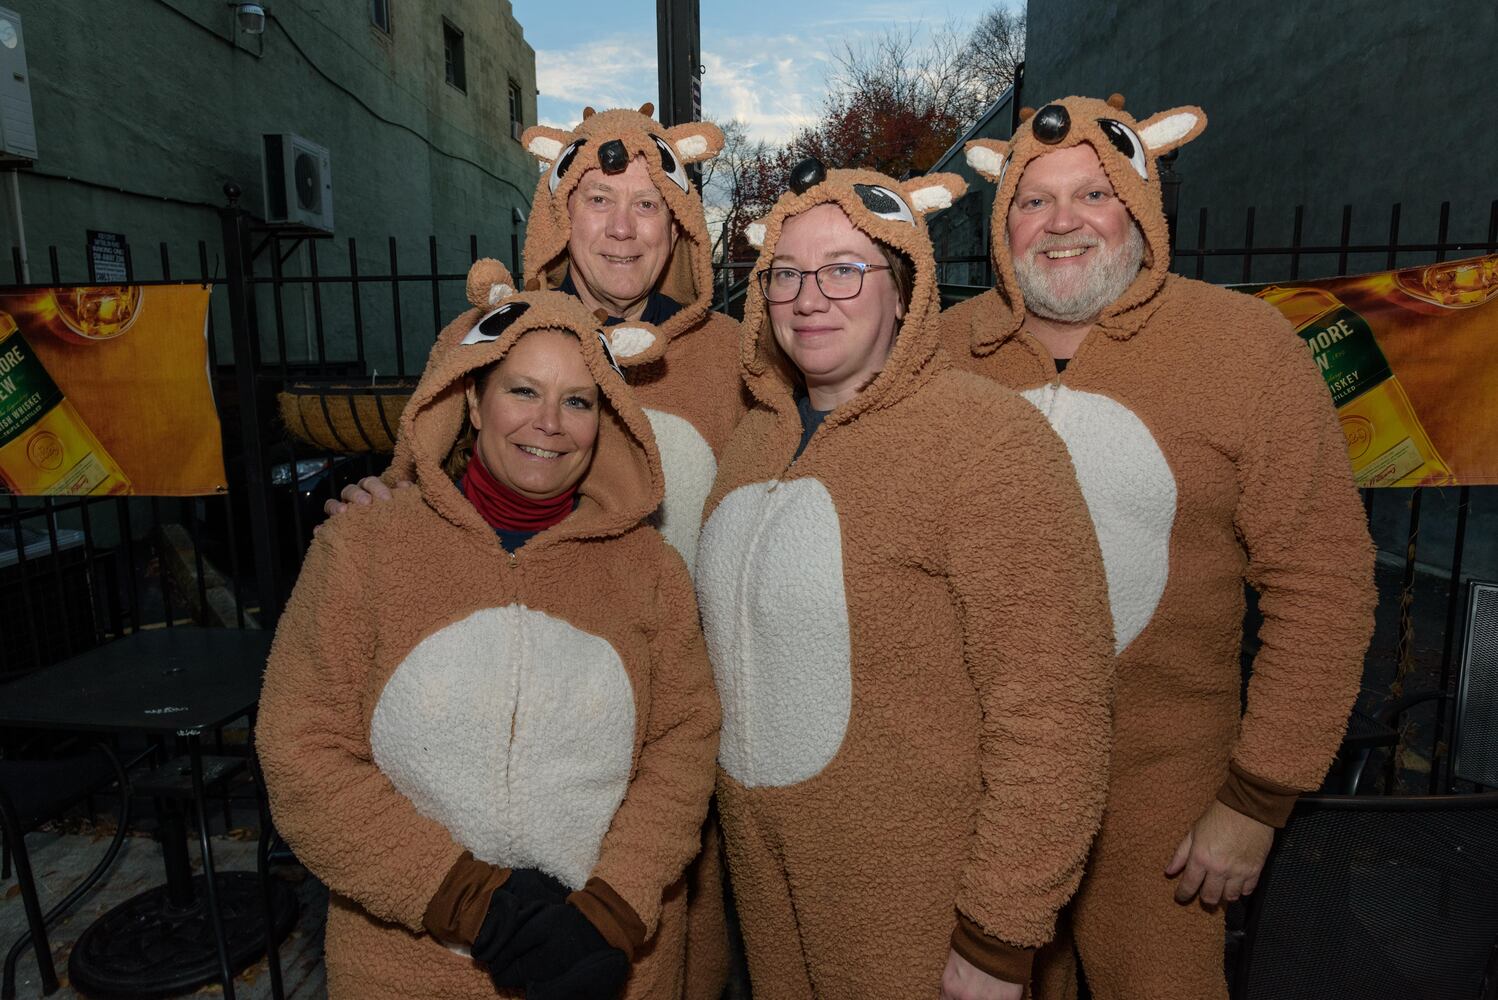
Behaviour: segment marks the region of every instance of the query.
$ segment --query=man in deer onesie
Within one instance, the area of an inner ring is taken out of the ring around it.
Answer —
[[[1222,904],[1253,890],[1276,827],[1284,825],[1298,793],[1318,787],[1339,745],[1373,625],[1372,548],[1330,396],[1303,343],[1273,307],[1246,295],[1169,274],[1171,256],[1155,158],[1193,139],[1206,125],[1200,108],[1178,107],[1137,122],[1117,94],[1105,101],[1069,96],[1027,117],[1010,141],[969,142],[967,162],[996,184],[992,246],[998,286],[946,313],[943,341],[964,366],[1023,392],[1067,442],[1106,563],[1118,655],[1112,766],[1105,817],[1071,915],[1076,945],[1092,994],[1102,1000],[1208,1000],[1225,997]],[[1244,581],[1257,589],[1264,620],[1244,710],[1239,699]],[[1038,994],[1046,1000],[1075,990],[1070,950],[1044,955],[1037,969]]]

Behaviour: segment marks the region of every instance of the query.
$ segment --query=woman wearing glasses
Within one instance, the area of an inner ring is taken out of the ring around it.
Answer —
[[[329,995],[335,998],[487,998],[524,995],[533,999],[680,997],[685,957],[684,866],[695,856],[712,786],[718,715],[686,567],[645,519],[660,503],[664,479],[649,421],[624,385],[587,309],[556,291],[510,295],[511,279],[496,262],[480,261],[469,277],[470,311],[450,325],[401,418],[401,436],[416,469],[416,487],[323,526],[313,544],[276,636],[262,694],[258,741],[276,823],[303,862],[333,890],[326,944]],[[642,324],[630,324],[635,339],[664,340]]]
[[[950,204],[966,185],[949,174],[898,182],[874,172],[833,170],[808,160],[793,171],[791,187],[752,236],[763,247],[745,313],[740,362],[755,403],[724,453],[699,545],[696,582],[723,712],[717,791],[755,994],[778,998],[1020,997],[1033,949],[1050,939],[1057,910],[1075,890],[1102,809],[1108,754],[1112,643],[1105,583],[1090,521],[1063,446],[1036,410],[1017,396],[954,370],[938,347],[935,267],[922,213]]]

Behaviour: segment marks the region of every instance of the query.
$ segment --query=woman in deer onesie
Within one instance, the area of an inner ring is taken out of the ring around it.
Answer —
[[[469,276],[470,310],[449,326],[401,418],[400,436],[415,468],[415,488],[331,520],[318,532],[276,635],[261,700],[258,743],[276,822],[302,861],[333,890],[326,941],[329,991],[334,998],[479,1000],[497,995],[539,998],[616,997],[673,998],[682,995],[686,927],[682,870],[695,855],[712,785],[718,714],[687,571],[680,558],[644,520],[660,503],[663,478],[649,423],[617,372],[593,316],[573,298],[553,292],[513,294],[508,274],[494,261],[479,261]],[[648,354],[665,343],[646,323],[626,328]]]
[[[924,213],[950,204],[966,185],[951,174],[898,182],[875,172],[825,169],[813,159],[794,170],[790,190],[749,237],[763,245],[745,312],[741,369],[755,401],[726,450],[707,506],[696,575],[707,641],[724,710],[717,793],[754,992],[774,1000],[962,996],[977,979],[1025,983],[1033,950],[1050,939],[1057,911],[1074,889],[1100,816],[1108,756],[1111,632],[1099,554],[1065,449],[1030,404],[954,367],[936,343],[938,296]]]

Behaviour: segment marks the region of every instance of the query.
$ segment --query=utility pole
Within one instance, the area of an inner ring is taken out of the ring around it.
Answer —
[[[658,115],[662,124],[667,127],[701,119],[701,88],[700,27],[699,0],[657,0],[657,19],[659,94]]]

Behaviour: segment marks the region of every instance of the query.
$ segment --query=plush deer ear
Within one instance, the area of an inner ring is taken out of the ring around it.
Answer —
[[[934,173],[911,178],[900,185],[900,189],[907,197],[913,209],[919,214],[925,215],[949,207],[967,191],[966,181],[958,175],[950,173]]]
[[[645,102],[639,108],[638,113],[646,117],[653,117],[654,107],[653,102]]]
[[[1181,146],[1197,137],[1206,128],[1206,116],[1200,108],[1193,106],[1182,106],[1158,113],[1141,123],[1137,133],[1151,156],[1157,156]]]
[[[964,148],[964,154],[967,164],[984,178],[997,184],[1001,181],[1004,172],[1009,145],[1006,141],[987,139],[977,139],[968,142]]]
[[[527,128],[522,136],[522,143],[529,152],[539,160],[543,169],[550,166],[560,154],[563,148],[575,138],[574,134],[550,127],[537,125]]]
[[[585,121],[598,112],[591,106],[585,106],[582,111],[582,120]]]
[[[745,238],[755,249],[763,249],[767,231],[765,222],[762,218],[751,223],[745,228]]]
[[[724,145],[724,136],[720,129],[712,122],[688,122],[665,131],[666,136],[685,163],[696,163],[705,161],[719,155]]]
[[[507,267],[499,261],[491,258],[484,258],[475,262],[469,270],[466,282],[466,296],[470,304],[481,309],[491,309],[516,292],[515,283]]]
[[[657,327],[647,323],[635,321],[627,321],[604,330],[605,342],[616,368],[621,366],[626,368],[650,363],[660,358],[664,353],[668,340]]]

